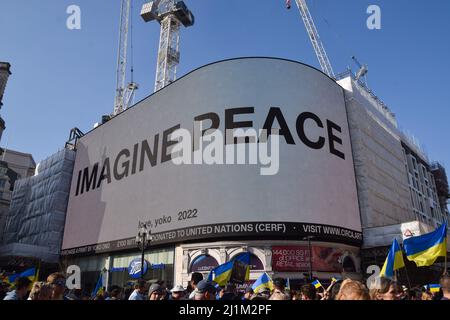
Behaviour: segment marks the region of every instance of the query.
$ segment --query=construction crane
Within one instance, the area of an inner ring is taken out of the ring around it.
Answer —
[[[161,25],[160,32],[160,38],[155,83],[155,91],[159,90],[176,80],[177,67],[180,60],[180,51],[179,46],[181,25],[188,27],[194,25],[194,17],[192,13],[187,7],[183,1],[175,0],[156,0],[144,4],[141,12],[141,16],[145,22],[149,22],[155,20]]]
[[[369,70],[367,64],[362,65],[357,59],[354,55],[352,58],[357,66],[359,68],[357,73],[356,74],[356,81],[360,80],[363,76],[365,84],[367,84],[367,74]]]
[[[296,3],[299,10],[307,31],[320,64],[322,71],[330,77],[334,79],[335,75],[328,57],[313,20],[306,2],[306,0],[295,0]],[[291,9],[291,0],[287,0],[286,5],[287,9]]]
[[[128,108],[134,99],[135,92],[138,88],[137,84],[133,82],[133,66],[131,66],[131,82],[126,85],[127,58],[128,40],[130,25],[132,29],[132,17],[131,13],[132,9],[132,0],[122,0],[121,5],[120,24],[119,31],[118,54],[116,76],[116,93],[114,106],[114,110],[112,116],[113,117],[119,114]],[[132,34],[131,36],[131,51],[132,49]]]

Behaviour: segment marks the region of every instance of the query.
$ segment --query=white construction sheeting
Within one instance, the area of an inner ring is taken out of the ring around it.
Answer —
[[[4,247],[0,247],[0,255],[23,256],[41,259],[48,262],[57,262],[61,246],[68,200],[75,156],[75,151],[64,149],[46,159],[39,164],[36,176],[16,181],[14,192],[13,192],[10,210],[7,216],[2,243]]]

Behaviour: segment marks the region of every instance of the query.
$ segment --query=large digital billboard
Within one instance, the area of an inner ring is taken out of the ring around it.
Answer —
[[[139,221],[145,221],[152,232],[154,244],[174,243],[190,240],[207,240],[233,238],[266,238],[299,239],[311,235],[320,240],[359,244],[362,240],[356,185],[343,89],[323,73],[309,66],[293,61],[269,58],[243,58],[218,62],[199,68],[159,91],[79,139],[68,207],[63,245],[63,254],[113,250],[133,246]],[[234,132],[252,129],[259,134],[246,140],[227,136],[226,130]],[[240,163],[238,153],[243,150],[246,161]],[[264,138],[262,129],[267,129],[268,137]],[[198,143],[196,132],[204,139]],[[192,133],[188,139],[182,132]]]

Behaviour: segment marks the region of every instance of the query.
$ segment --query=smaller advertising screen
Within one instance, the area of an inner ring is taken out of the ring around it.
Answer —
[[[276,246],[272,248],[272,267],[274,271],[283,272],[291,272],[308,271],[310,267],[310,251],[308,246]],[[341,272],[345,270],[350,272],[352,268],[348,268],[344,263],[348,265],[351,261],[347,262],[345,261],[350,260],[348,251],[340,248],[333,248],[318,246],[311,246],[312,264],[312,268],[314,271],[325,272]]]

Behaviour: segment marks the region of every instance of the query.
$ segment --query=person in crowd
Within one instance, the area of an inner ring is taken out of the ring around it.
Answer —
[[[170,295],[169,300],[184,300],[185,290],[183,286],[179,285],[176,286],[170,290]]]
[[[339,280],[335,282],[331,285],[331,287],[328,291],[327,301],[328,300],[336,300],[336,298],[340,290],[342,284],[342,280]]]
[[[70,290],[68,294],[64,297],[68,300],[82,300],[82,292],[81,288],[77,287],[75,288]]]
[[[271,300],[290,300],[290,299],[289,295],[285,293],[285,280],[282,278],[277,278],[273,280],[274,289],[270,298],[268,299]]]
[[[441,300],[450,300],[450,276],[446,274],[447,275],[443,275],[440,279],[440,284],[442,291],[442,296]]]
[[[232,284],[227,284],[221,291],[220,297],[219,300],[234,300],[236,296],[236,286]]]
[[[147,300],[145,293],[146,291],[146,281],[142,279],[139,279],[135,285],[135,289],[134,290],[129,297],[128,301],[129,300]]]
[[[254,291],[252,287],[250,286],[245,289],[244,297],[241,299],[246,301],[251,300],[252,296],[254,295]]]
[[[28,300],[51,300],[53,290],[52,286],[48,284],[45,282],[35,282],[32,287],[31,291],[29,295]]]
[[[347,279],[342,282],[340,289],[336,297],[336,300],[370,300],[370,296],[368,290],[364,284],[358,281],[349,279]]]
[[[316,300],[316,288],[311,284],[306,284],[301,287],[301,300]]]
[[[197,287],[199,282],[203,280],[203,276],[201,273],[195,272],[194,272],[191,277],[190,285],[192,289],[192,291],[189,296],[190,301],[191,300],[194,299],[195,295],[197,291]]]
[[[148,294],[148,300],[153,300],[151,301],[160,300],[164,300],[165,296],[165,290],[160,284],[156,283],[155,283],[150,286]]]
[[[371,285],[370,296],[372,300],[397,300],[399,295],[397,283],[387,278],[381,277],[377,277]]]
[[[111,287],[109,295],[105,300],[122,300],[122,288],[116,285],[115,285]]]
[[[270,292],[269,288],[262,288],[258,293],[254,294],[251,298],[252,302],[254,300],[269,300],[270,296],[271,296],[271,292]]]
[[[4,299],[6,295],[9,290],[8,291],[9,287],[9,284],[5,282],[0,282],[0,300],[3,300]]]
[[[433,296],[431,292],[427,290],[423,290],[421,296],[421,300],[425,300],[423,301],[429,300],[433,300]]]
[[[66,278],[64,274],[62,273],[57,272],[50,274],[47,278],[47,283],[51,285],[53,289],[51,299],[54,300],[63,300],[65,299],[64,295],[66,288]]]
[[[301,298],[301,292],[297,290],[293,290],[291,294],[291,300],[295,301],[299,300],[303,300]]]
[[[409,299],[412,300],[421,300],[421,292],[420,288],[412,288],[409,292]]]
[[[16,280],[16,284],[15,289],[7,293],[4,299],[2,300],[24,300],[28,292],[28,288],[31,283],[31,279],[30,281],[27,277],[21,277]]]
[[[197,284],[196,289],[197,289],[194,298],[194,300],[215,300],[216,296],[216,290],[217,290],[213,282],[205,280],[202,280]]]

